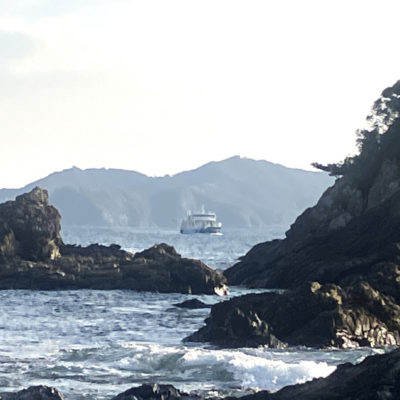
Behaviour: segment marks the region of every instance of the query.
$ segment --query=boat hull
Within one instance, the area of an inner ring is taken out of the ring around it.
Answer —
[[[211,234],[220,233],[221,229],[221,227],[207,227],[203,228],[181,228],[180,231],[181,234],[191,234],[200,233]]]

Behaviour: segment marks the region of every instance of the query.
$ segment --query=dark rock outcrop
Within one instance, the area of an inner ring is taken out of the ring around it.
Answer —
[[[379,346],[400,344],[400,308],[391,297],[383,295],[365,282],[352,286],[342,288],[333,284],[320,285],[317,281],[282,294],[274,293],[253,294],[239,297],[214,305],[204,327],[184,340],[189,341],[206,341],[224,347],[251,347],[261,345],[272,347],[281,347],[302,345],[316,347],[326,347],[331,346],[344,348],[361,346]]]
[[[38,386],[32,386],[26,389],[24,389],[18,392],[10,393],[5,393],[0,396],[0,400],[65,400],[64,396],[55,388],[42,385]]]
[[[85,247],[64,244],[60,235],[60,215],[54,207],[48,205],[47,191],[36,187],[32,192],[19,196],[16,200],[0,205],[0,289],[39,289],[43,290],[88,288],[95,289],[131,289],[145,291],[174,292],[199,294],[201,293],[212,294],[224,287],[225,279],[221,274],[197,260],[182,258],[173,247],[163,244],[155,245],[149,249],[135,254],[121,250],[119,245],[104,246],[95,244]]]
[[[286,234],[285,239],[258,244],[252,249],[235,265],[224,273],[231,285],[239,284],[254,287],[279,288],[296,288],[299,284],[311,281],[348,285],[361,280],[366,280],[377,289],[393,296],[399,301],[400,229],[400,161],[400,80],[392,87],[384,90],[381,96],[374,105],[373,112],[368,118],[371,126],[370,130],[360,131],[358,142],[360,151],[358,155],[346,159],[343,163],[324,167],[341,176],[331,188],[327,189],[314,207],[308,209],[299,216]]]
[[[211,308],[211,304],[207,304],[197,299],[190,299],[192,300],[187,300],[183,302],[175,304],[172,304],[175,306],[181,308],[194,309]]]
[[[291,344],[326,345],[344,346],[347,342],[373,345],[399,343],[397,319],[400,302],[400,100],[400,82],[385,91],[374,106],[373,113],[369,118],[372,128],[359,133],[360,154],[347,159],[342,163],[323,167],[342,176],[322,196],[316,205],[299,216],[286,234],[286,238],[255,245],[237,264],[225,271],[229,284],[255,287],[289,289],[294,290],[287,295],[304,302],[301,318],[309,318],[306,325],[313,327],[315,315],[309,315],[308,309],[315,307],[315,296],[305,299],[299,298],[298,288],[316,281],[323,285],[333,284],[343,304],[336,308],[334,315],[322,307],[319,318],[334,318],[334,323],[327,323],[335,332],[324,332],[320,325],[318,334],[324,333],[319,341],[312,340],[313,330],[309,331],[309,338],[303,336],[303,342],[277,334],[280,330],[276,316],[271,320],[268,312],[264,318],[260,317],[258,307],[255,311],[250,307],[245,317],[254,320],[254,311],[281,341]],[[376,333],[359,336],[356,327],[366,325]],[[286,302],[284,295],[276,304],[283,307]],[[364,299],[367,303],[355,302],[357,296]],[[344,329],[343,343],[338,339]],[[285,320],[280,320],[279,324],[285,325]],[[294,333],[299,330],[293,325]],[[262,309],[269,309],[266,304]]]
[[[305,282],[314,281],[344,285],[355,283],[362,279],[380,287],[386,293],[394,296],[399,300],[400,269],[399,265],[400,251],[400,190],[380,205],[368,210],[361,216],[355,217],[340,229],[329,230],[313,235],[308,235],[302,230],[298,235],[289,231],[286,239],[272,241],[257,245],[235,266],[224,272],[230,284],[242,284],[254,287],[283,288],[294,288]]]
[[[12,257],[16,256],[26,260],[37,261],[42,261],[59,257],[59,247],[62,243],[60,235],[60,225],[61,217],[57,210],[52,206],[48,205],[48,192],[39,188],[35,188],[30,193],[18,196],[15,201],[9,201],[0,205],[0,256]]]
[[[171,385],[147,384],[140,385],[142,386],[132,388],[116,396],[111,400],[173,400],[177,399],[186,400],[201,400],[201,397],[196,395],[192,395],[182,392]]]

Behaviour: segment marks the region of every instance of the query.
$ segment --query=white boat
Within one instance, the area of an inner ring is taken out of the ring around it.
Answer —
[[[192,213],[189,211],[186,218],[181,223],[180,233],[184,234],[201,233],[208,233],[213,234],[220,233],[222,226],[222,222],[217,222],[217,218],[215,213],[206,211],[203,207],[201,212],[197,213]]]

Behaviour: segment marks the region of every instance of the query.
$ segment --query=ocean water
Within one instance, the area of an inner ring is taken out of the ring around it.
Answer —
[[[240,395],[263,389],[277,390],[281,387],[330,374],[340,362],[360,362],[365,356],[382,350],[361,349],[341,351],[337,350],[315,350],[303,348],[281,350],[262,348],[218,349],[208,344],[182,343],[182,339],[203,325],[209,309],[191,310],[177,308],[173,304],[192,298],[198,298],[206,303],[212,304],[226,299],[216,296],[148,293],[131,291],[40,291],[9,290],[0,292],[0,392],[15,391],[33,385],[43,384],[56,387],[69,399],[108,399],[129,388],[147,382],[170,383],[181,389],[207,395]],[[82,229],[75,228],[63,231],[64,242],[87,244],[95,241],[106,244],[118,243],[134,251],[141,250],[155,243],[166,242],[175,246],[182,255],[201,259],[210,265],[224,269],[256,243],[284,233],[276,230],[269,232],[229,232],[221,236],[195,235],[180,235],[174,232],[150,231],[145,232],[88,228]],[[231,288],[230,297],[250,292],[242,288]]]
[[[182,256],[199,259],[214,268],[223,270],[232,265],[253,246],[258,243],[276,238],[281,238],[289,227],[276,225],[271,227],[267,230],[250,230],[246,229],[224,230],[223,234],[180,234],[178,230],[168,230],[152,229],[142,230],[123,228],[118,228],[68,227],[63,229],[62,236],[65,243],[75,243],[86,245],[93,243],[109,244],[116,243],[120,245],[125,249],[134,252],[141,251],[157,243],[166,243],[173,246]]]

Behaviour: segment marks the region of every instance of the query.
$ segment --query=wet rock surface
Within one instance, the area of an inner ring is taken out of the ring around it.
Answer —
[[[311,347],[332,347],[348,348],[362,346],[380,346],[400,344],[400,308],[391,297],[383,295],[365,282],[343,288],[333,284],[320,285],[316,281],[283,294],[271,293],[253,294],[239,297],[214,305],[204,327],[185,339],[185,341],[207,341],[222,347],[254,347],[260,345],[271,347],[281,347],[305,345]]]
[[[123,250],[117,245],[104,246],[96,244],[85,247],[64,244],[60,235],[60,215],[54,207],[48,205],[47,191],[36,187],[32,192],[20,196],[15,200],[0,205],[0,289],[38,289],[42,290],[63,289],[131,289],[145,291],[189,293],[197,294],[202,293],[213,294],[215,290],[223,288],[226,280],[221,274],[197,260],[183,258],[168,244],[158,244],[145,251],[134,254]]]

